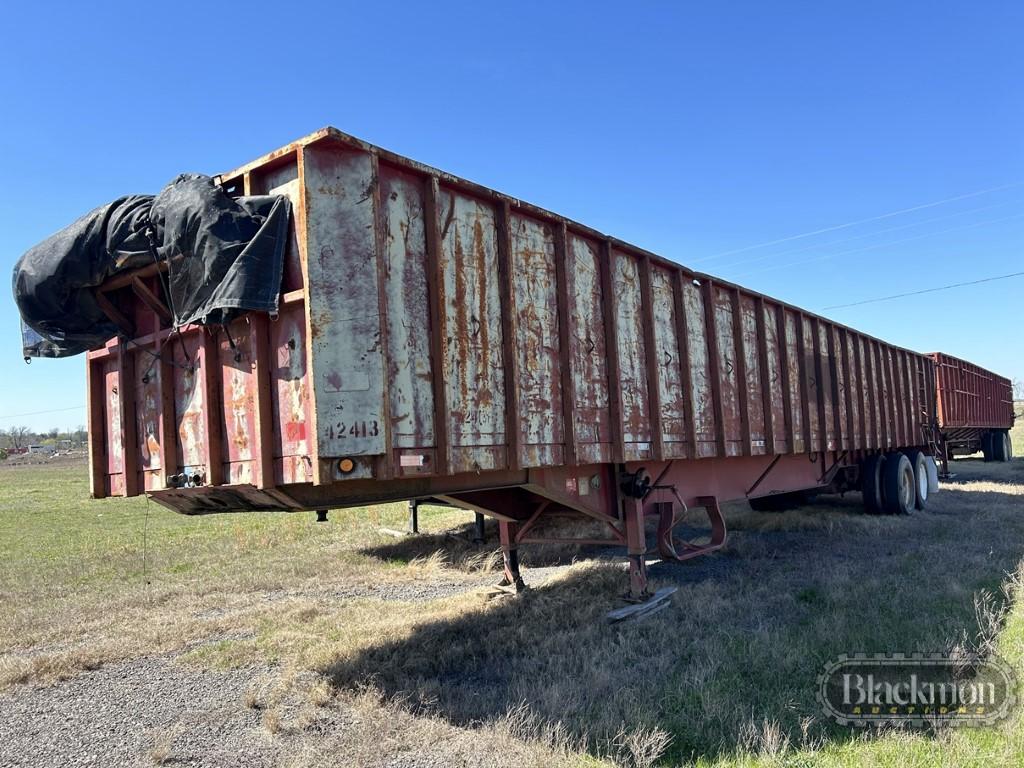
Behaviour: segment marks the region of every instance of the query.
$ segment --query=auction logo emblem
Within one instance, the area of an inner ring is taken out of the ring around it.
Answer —
[[[818,699],[826,714],[842,725],[866,726],[870,724],[897,723],[912,725],[989,725],[1007,716],[1016,704],[1016,679],[1011,668],[998,658],[942,654],[865,654],[843,655],[827,664],[818,679]]]

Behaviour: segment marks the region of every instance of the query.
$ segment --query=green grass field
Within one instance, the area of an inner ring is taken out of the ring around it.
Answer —
[[[1017,575],[1024,552],[1024,459],[1003,466],[968,460],[953,463],[957,476],[924,512],[902,518],[863,517],[853,496],[782,514],[756,514],[739,505],[727,510],[733,533],[724,552],[698,561],[652,565],[653,585],[679,585],[670,608],[645,621],[610,627],[604,619],[626,582],[620,562],[595,558],[588,551],[524,549],[525,576],[540,566],[555,575],[520,596],[493,599],[481,586],[497,580],[493,548],[467,542],[468,515],[448,510],[425,511],[422,536],[398,539],[379,529],[404,527],[405,505],[333,512],[329,524],[316,525],[311,514],[249,514],[185,518],[142,498],[89,500],[84,465],[0,469],[0,687],[53,683],[111,661],[166,653],[185,666],[275,669],[274,680],[264,684],[267,712],[286,695],[303,695],[312,706],[356,706],[372,723],[393,723],[384,742],[375,728],[348,734],[340,764],[359,764],[361,750],[398,758],[424,743],[450,743],[456,764],[560,765],[843,766],[1024,765],[1024,719],[1019,711],[1002,726],[973,730],[863,732],[841,728],[824,719],[814,698],[815,679],[824,662],[840,653],[994,649],[1024,678],[1024,612]],[[294,740],[297,765],[319,765],[343,747],[305,724],[310,719],[282,709],[267,720],[268,738]]]

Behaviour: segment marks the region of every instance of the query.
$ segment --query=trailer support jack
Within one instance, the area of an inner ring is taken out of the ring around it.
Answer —
[[[646,534],[644,525],[645,517],[645,506],[642,498],[630,498],[624,502],[626,538],[629,566],[630,587],[625,599],[634,602],[644,602],[649,596],[646,558],[647,550]]]
[[[516,536],[517,523],[499,521],[499,531],[504,570],[503,577],[498,586],[503,587],[511,587],[518,593],[527,587],[521,576],[519,568],[518,547]]]

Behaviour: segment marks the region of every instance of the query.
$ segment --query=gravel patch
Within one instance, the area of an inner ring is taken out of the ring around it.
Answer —
[[[154,756],[166,752],[168,764],[193,766],[254,767],[278,765],[283,757],[281,749],[261,728],[261,711],[245,707],[244,694],[254,678],[254,671],[210,672],[178,666],[164,658],[147,658],[107,665],[51,687],[23,686],[0,695],[0,764],[3,768],[57,766],[154,766]]]
[[[262,593],[262,599],[268,603],[292,599],[332,600],[345,599],[374,599],[386,601],[419,602],[451,597],[496,585],[502,578],[501,570],[495,570],[480,575],[460,578],[434,578],[404,583],[385,583],[365,586],[355,585],[319,589],[275,590]],[[528,586],[539,586],[570,567],[566,565],[522,568],[522,575]]]
[[[265,710],[246,705],[246,695],[252,686],[276,677],[272,669],[212,671],[176,664],[172,657],[162,656],[112,663],[51,686],[18,686],[0,694],[0,768],[34,768],[74,766],[149,767],[160,764],[201,768],[257,768],[287,764],[291,756],[325,737],[337,739],[352,717],[344,707],[318,711],[318,718],[303,734],[269,732],[264,723]],[[408,601],[431,600],[461,594],[493,585],[501,578],[500,572],[488,572],[477,577],[334,589],[278,590],[262,596],[267,602],[299,598],[326,600],[361,598]],[[523,568],[526,583],[538,587],[568,566]],[[411,765],[444,765],[443,750],[438,754],[422,754],[394,764]],[[298,704],[285,700],[276,707],[285,721],[292,720]],[[24,651],[28,655],[55,650],[53,646]],[[182,650],[212,642],[209,637]],[[233,636],[248,636],[252,633],[229,633]]]

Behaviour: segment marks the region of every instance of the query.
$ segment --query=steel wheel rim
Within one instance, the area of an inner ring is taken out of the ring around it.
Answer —
[[[901,483],[900,494],[905,507],[909,509],[914,503],[915,484],[913,468],[910,467],[902,473],[903,482]]]

